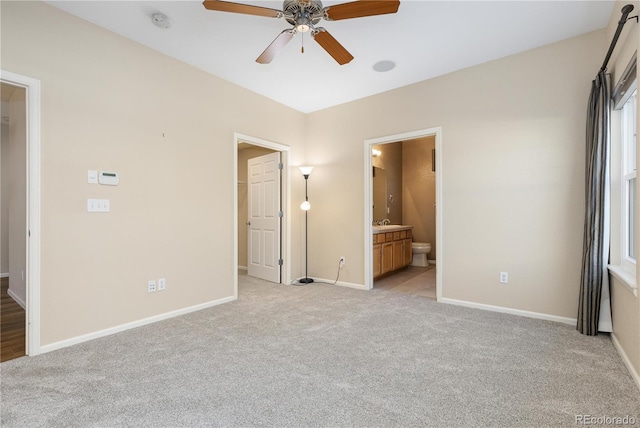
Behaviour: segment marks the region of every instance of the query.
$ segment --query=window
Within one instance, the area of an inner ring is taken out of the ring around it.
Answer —
[[[636,67],[637,54],[634,53],[627,67],[621,74],[612,94],[613,108],[611,116],[611,148],[610,168],[611,198],[610,211],[611,239],[609,272],[619,280],[621,284],[625,284],[634,295],[638,297],[638,288],[636,283],[637,235],[638,221],[638,205],[637,196],[638,190],[636,165],[637,143],[637,123],[638,111]]]
[[[634,90],[632,94],[623,105],[621,113],[621,156],[622,160],[621,167],[622,207],[621,242],[624,246],[622,254],[627,261],[635,263],[636,259],[636,154],[637,90]]]

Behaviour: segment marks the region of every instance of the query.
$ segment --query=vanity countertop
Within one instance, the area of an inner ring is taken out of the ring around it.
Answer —
[[[388,232],[392,232],[405,230],[409,230],[413,228],[413,226],[409,225],[380,225],[378,226],[373,226],[373,234],[383,233]]]

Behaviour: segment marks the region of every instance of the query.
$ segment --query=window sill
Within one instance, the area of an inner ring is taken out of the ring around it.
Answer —
[[[612,265],[608,265],[608,269],[611,274],[618,280],[636,297],[638,297],[638,288],[636,283],[636,279],[634,274],[625,269],[620,266]]]

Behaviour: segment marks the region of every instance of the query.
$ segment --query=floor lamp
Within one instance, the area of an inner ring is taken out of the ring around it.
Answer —
[[[308,211],[310,208],[310,204],[308,201],[307,185],[309,176],[314,167],[299,167],[305,179],[305,201],[299,206],[305,213],[305,277],[300,279],[297,281],[298,285],[313,283],[314,281],[313,279],[308,277],[308,216]]]

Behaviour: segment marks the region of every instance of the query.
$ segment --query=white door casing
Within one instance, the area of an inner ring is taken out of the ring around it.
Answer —
[[[438,302],[442,301],[442,284],[443,264],[445,253],[445,246],[443,242],[443,168],[442,127],[434,127],[405,133],[370,139],[364,141],[364,179],[365,187],[364,210],[364,237],[370,236],[373,232],[372,225],[373,216],[372,203],[373,192],[372,179],[372,159],[371,152],[374,145],[398,142],[430,136],[435,136],[436,164],[436,247],[438,252],[436,263],[436,297]],[[373,259],[371,239],[364,239],[364,284],[367,289],[373,289],[373,284],[372,259]]]
[[[248,160],[247,171],[248,197],[248,269],[248,275],[277,283],[281,281],[281,267],[279,263],[280,258],[281,216],[280,191],[281,187],[280,160],[280,152],[276,152]]]
[[[0,70],[0,81],[7,84],[25,88],[27,97],[27,190],[27,213],[28,235],[27,239],[26,306],[26,354],[30,356],[41,354],[40,331],[40,211],[40,197],[41,193],[40,172],[40,119],[41,99],[40,80],[17,74],[4,70]]]

